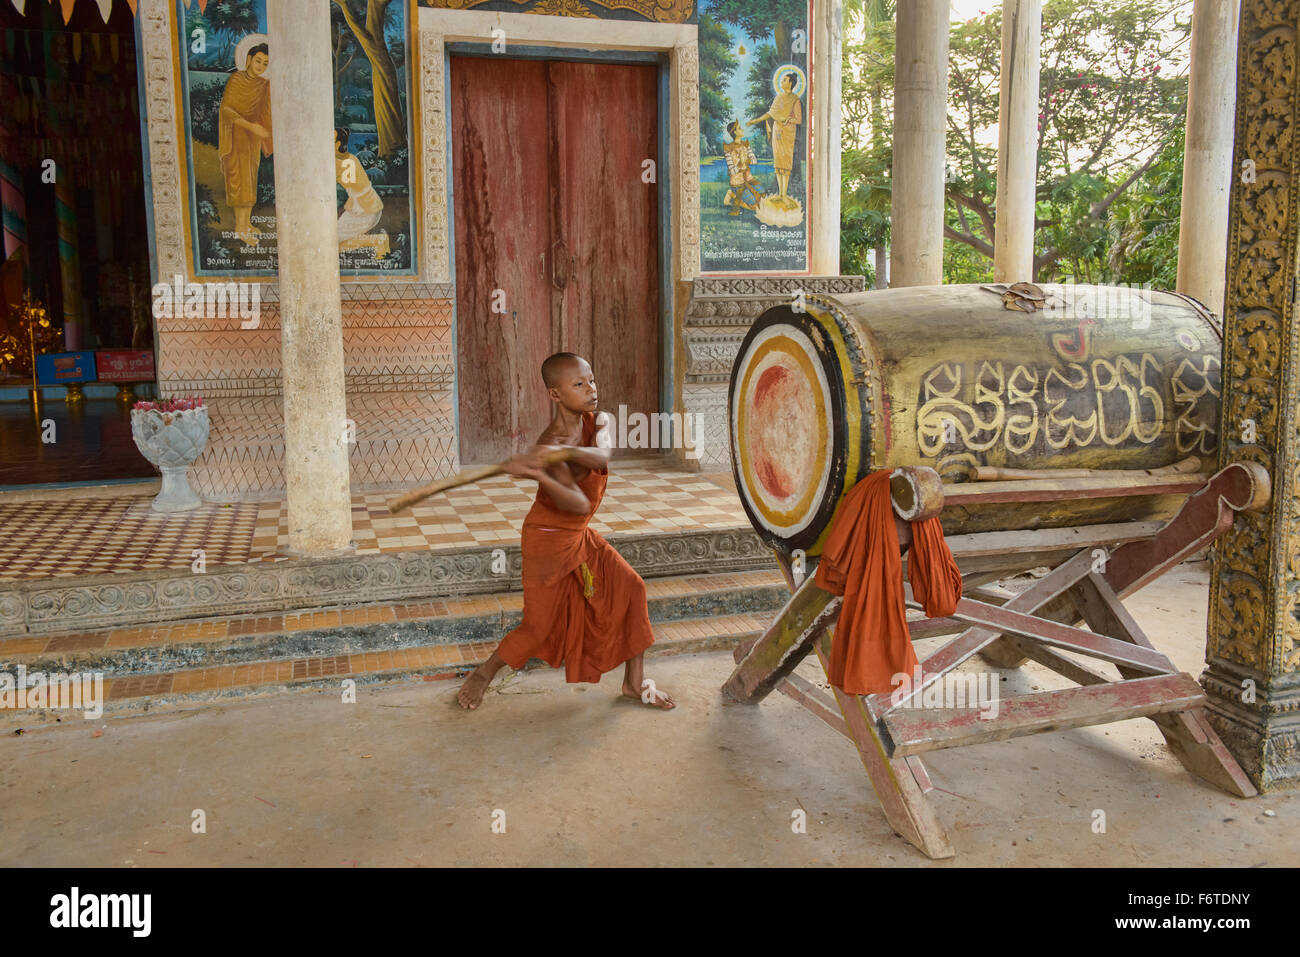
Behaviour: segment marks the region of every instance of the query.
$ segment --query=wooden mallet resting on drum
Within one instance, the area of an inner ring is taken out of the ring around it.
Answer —
[[[462,471],[451,477],[431,483],[406,493],[387,503],[390,513],[396,514],[429,497],[463,485],[471,484],[505,472],[509,461],[501,462]],[[543,461],[546,466],[573,459],[579,451],[579,447],[566,447],[543,454]]]

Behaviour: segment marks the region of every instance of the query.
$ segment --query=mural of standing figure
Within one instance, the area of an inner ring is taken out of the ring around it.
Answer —
[[[797,82],[797,74],[792,70],[778,74],[780,92],[775,95],[768,112],[747,122],[751,126],[766,122],[769,140],[772,145],[775,171],[779,195],[772,200],[773,205],[789,210],[799,207],[798,201],[788,196],[789,179],[791,174],[798,127],[803,121],[801,100],[794,92]]]
[[[251,213],[257,199],[258,173],[261,156],[272,154],[271,114],[269,81],[265,76],[270,62],[265,35],[253,34],[241,40],[235,51],[235,69],[227,82],[220,105],[218,146],[227,202],[234,212],[236,236],[249,246],[257,246],[259,229],[251,224]]]
[[[763,193],[758,189],[759,181],[751,172],[751,166],[758,161],[748,141],[740,136],[744,129],[737,120],[728,125],[728,132],[732,137],[732,142],[723,144],[723,152],[728,167],[730,188],[723,199],[723,205],[732,206],[733,202],[737,205],[753,211]],[[732,208],[728,215],[740,215],[740,209]],[[746,192],[752,197],[752,202],[745,202]]]
[[[335,160],[337,181],[345,190],[348,196],[338,222],[338,240],[342,243],[368,233],[380,220],[383,210],[383,203],[373,186],[359,159],[348,151],[349,128],[335,128]]]

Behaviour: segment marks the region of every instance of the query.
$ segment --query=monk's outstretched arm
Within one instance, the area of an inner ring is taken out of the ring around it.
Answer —
[[[560,510],[584,515],[590,508],[590,501],[574,481],[571,473],[565,463],[556,463],[546,468],[540,468],[537,464],[537,453],[534,449],[513,457],[505,463],[505,471],[511,475],[537,480],[540,488],[544,489]]]
[[[596,417],[597,431],[594,438],[595,447],[576,447],[574,457],[571,461],[581,467],[594,470],[608,469],[613,445],[613,439],[611,430],[612,420],[607,412],[599,412]]]

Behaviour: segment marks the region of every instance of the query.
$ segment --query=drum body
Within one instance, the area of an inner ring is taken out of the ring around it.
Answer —
[[[772,307],[755,320],[736,355],[728,395],[732,460],[738,493],[755,529],[772,547],[818,554],[838,501],[859,479],[877,469],[919,464],[935,468],[947,482],[969,480],[976,465],[1029,469],[1151,469],[1196,456],[1210,469],[1217,450],[1222,334],[1216,318],[1197,302],[1176,294],[1123,287],[1044,285],[1045,307],[1028,313],[1005,308],[1000,290],[981,285],[948,285],[871,291]],[[1169,517],[1180,501],[1177,496],[1151,496],[944,510],[944,533],[1060,527]]]

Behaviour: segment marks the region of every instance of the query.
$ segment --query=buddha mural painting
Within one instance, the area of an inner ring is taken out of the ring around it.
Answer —
[[[758,218],[768,225],[793,227],[803,225],[803,211],[799,201],[788,195],[788,191],[799,124],[803,122],[802,103],[798,91],[804,85],[802,73],[797,66],[785,65],[776,71],[774,82],[777,92],[767,112],[747,122],[749,126],[765,123],[769,141],[772,145],[774,170],[778,187],[777,196],[764,196],[759,205]]]
[[[251,223],[251,213],[257,199],[258,173],[261,156],[272,154],[270,83],[266,75],[269,64],[268,44],[264,35],[253,34],[243,38],[235,49],[235,70],[227,81],[220,105],[218,147],[227,203],[234,212],[236,236],[248,246],[257,246],[260,230]]]

